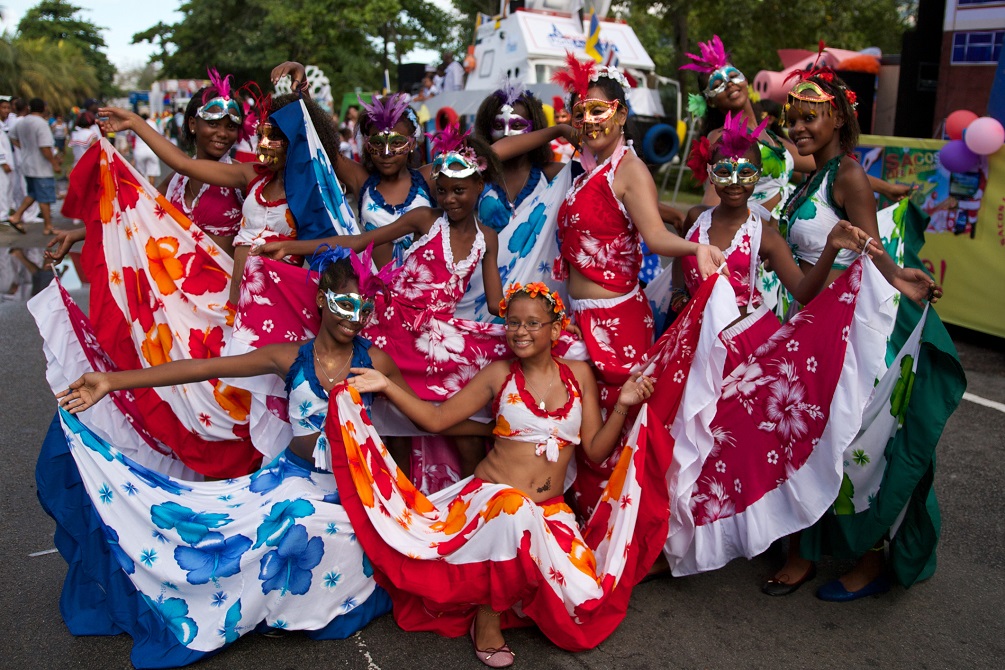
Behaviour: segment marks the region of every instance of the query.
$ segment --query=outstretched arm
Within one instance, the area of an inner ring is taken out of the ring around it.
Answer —
[[[60,406],[74,414],[88,409],[110,392],[127,389],[169,386],[198,382],[225,377],[249,377],[264,374],[273,374],[284,376],[295,359],[298,345],[285,343],[266,346],[249,353],[236,356],[175,361],[148,368],[106,373],[101,372],[87,373],[71,384],[68,389],[57,394]]]
[[[492,148],[500,160],[504,162],[527,153],[556,139],[563,137],[575,145],[578,145],[578,137],[572,126],[565,124],[558,124],[549,127],[527,133],[502,138],[492,144]]]
[[[212,160],[193,159],[159,133],[136,114],[119,108],[100,108],[99,114],[109,119],[100,124],[103,132],[132,130],[150,147],[152,151],[174,171],[209,184],[224,187],[245,189],[255,176],[254,164],[240,163],[227,164]]]
[[[482,274],[486,300],[486,308],[489,313],[495,316],[499,315],[499,304],[503,298],[503,293],[497,258],[498,252],[498,237],[494,230],[482,227],[486,245],[486,251],[482,261]]]

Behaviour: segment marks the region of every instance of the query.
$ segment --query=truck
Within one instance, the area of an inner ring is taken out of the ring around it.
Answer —
[[[502,0],[498,16],[479,16],[466,65],[468,72],[464,90],[444,93],[416,104],[416,108],[423,106],[439,128],[453,118],[473,117],[484,98],[499,87],[507,77],[519,80],[547,105],[556,96],[563,97],[564,91],[550,80],[552,75],[565,64],[566,52],[572,52],[581,60],[588,60],[586,45],[591,16],[573,11],[575,0],[526,0],[520,3]],[[657,74],[653,61],[631,26],[622,20],[606,17],[611,0],[600,0],[595,8],[599,22],[599,51],[609,63],[615,63],[634,84],[627,97],[640,143],[640,153],[649,164],[660,165],[673,159],[679,148],[682,134],[680,85],[677,81]]]

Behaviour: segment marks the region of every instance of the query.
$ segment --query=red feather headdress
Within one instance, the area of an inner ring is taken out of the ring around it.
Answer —
[[[586,98],[590,83],[596,74],[596,63],[592,59],[585,62],[579,61],[572,52],[566,51],[566,68],[556,71],[552,77],[552,81],[561,86],[569,94],[575,93],[580,100]]]

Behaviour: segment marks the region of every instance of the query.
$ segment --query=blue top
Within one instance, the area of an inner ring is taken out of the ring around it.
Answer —
[[[329,402],[329,396],[317,377],[314,364],[314,347],[315,339],[311,339],[301,346],[296,359],[286,376],[286,389],[289,400],[289,419],[295,436],[308,435],[322,432]],[[357,335],[353,341],[353,352],[350,367],[372,367],[372,362],[369,352],[371,341]],[[369,415],[372,401],[372,393],[362,393],[362,400]],[[355,375],[350,373],[347,378]]]
[[[543,170],[538,165],[532,165],[526,184],[518,194],[514,202],[510,203],[504,187],[494,183],[486,183],[480,198],[478,206],[478,218],[480,222],[498,232],[505,228],[511,220],[513,213],[536,189],[540,180],[544,178]]]

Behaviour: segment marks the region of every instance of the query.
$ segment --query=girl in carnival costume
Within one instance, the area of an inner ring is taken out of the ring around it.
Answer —
[[[890,540],[890,566],[897,581],[906,586],[932,575],[938,531],[937,506],[931,488],[934,449],[943,426],[961,397],[965,384],[955,350],[933,310],[919,311],[914,303],[937,300],[942,291],[922,269],[910,243],[900,254],[915,267],[901,267],[888,253],[876,257],[876,268],[911,300],[898,302],[895,330],[892,325],[883,331],[889,342],[873,354],[880,359],[873,396],[866,411],[862,433],[846,450],[844,480],[834,510],[804,536],[801,556],[799,537],[791,538],[787,562],[763,588],[770,595],[789,594],[815,574],[814,565],[802,555],[815,558],[825,551],[860,559],[853,571],[817,590],[818,598],[844,602],[890,589],[890,581],[884,569],[884,547]],[[815,67],[794,73],[798,80],[789,92],[784,111],[788,133],[801,155],[813,157],[818,169],[795,191],[784,207],[780,226],[804,272],[822,262],[823,231],[845,218],[877,240],[880,236],[874,198],[866,174],[851,154],[859,135],[854,94],[831,70]],[[843,251],[831,265],[829,279],[840,276],[854,259]]]
[[[647,420],[658,424],[676,412],[681,386],[667,383],[662,397],[653,396],[654,379],[636,374],[621,387],[606,421],[602,419],[595,377],[589,364],[554,357],[554,347],[568,321],[561,298],[544,284],[511,285],[501,305],[512,359],[492,362],[442,405],[423,402],[379,372],[357,369],[348,392],[337,395],[338,418],[331,414],[328,427],[333,469],[359,538],[375,566],[375,576],[393,596],[395,620],[405,630],[430,630],[446,636],[470,635],[478,660],[491,667],[511,666],[515,657],[503,638],[502,628],[535,623],[552,642],[574,652],[601,644],[624,617],[631,591],[657,556],[667,517],[665,471],[673,443],[651,444],[646,440],[641,416],[620,448],[615,449],[631,408],[648,400]],[[494,446],[471,477],[426,498],[405,481],[352,400],[360,392],[381,392],[415,422],[432,432],[470,415],[491,402],[495,416]],[[590,521],[580,527],[561,494],[577,444],[596,463],[605,460],[614,449],[618,464]],[[693,348],[666,366],[665,375],[684,377],[696,365]],[[696,337],[695,320],[687,332],[674,332],[674,336]],[[653,406],[661,406],[666,413],[657,419]],[[703,304],[710,291],[704,290],[698,302]]]
[[[57,522],[57,544],[71,565],[63,592],[67,624],[75,634],[114,634],[125,630],[134,637],[132,660],[136,668],[186,665],[222,649],[246,633],[270,629],[303,630],[316,639],[345,638],[390,608],[386,593],[374,584],[370,564],[356,541],[331,474],[316,468],[317,455],[325,453],[326,441],[321,431],[328,408],[328,393],[354,374],[349,370],[371,366],[403,385],[401,375],[391,358],[359,335],[383,289],[381,277],[371,275],[369,258],[363,263],[342,248],[316,254],[313,304],[322,324],[315,339],[267,345],[241,356],[171,362],[150,369],[109,373],[89,372],[58,394],[61,409],[42,449],[50,466],[39,470],[39,499]],[[205,483],[178,480],[144,468],[121,453],[119,442],[143,439],[126,423],[111,440],[92,430],[90,421],[109,409],[100,399],[142,386],[191,383],[205,378],[275,375],[286,381],[292,437],[284,450],[253,475]]]
[[[407,212],[420,207],[431,207],[436,203],[432,193],[436,189],[432,163],[414,168],[417,159],[416,149],[421,139],[421,125],[405,94],[397,93],[386,97],[374,97],[370,103],[359,100],[363,110],[355,129],[357,141],[361,148],[362,164],[338,154],[329,153],[336,175],[349,192],[355,193],[358,199],[360,227],[366,232],[388,225]],[[413,240],[409,237],[403,236],[387,246],[378,246],[374,252],[375,261],[382,264],[393,258],[400,264]],[[288,74],[296,85],[305,81],[306,72],[302,63],[285,62],[274,68],[271,75],[273,84]]]
[[[481,266],[485,294],[492,305],[498,305],[502,295],[497,262],[497,235],[478,221],[474,211],[486,180],[498,175],[498,160],[487,145],[460,132],[454,124],[433,139],[436,197],[441,209],[419,207],[405,214],[392,223],[359,235],[331,237],[329,243],[360,250],[369,245],[390,244],[404,236],[413,238],[401,272],[391,286],[391,301],[377,313],[365,332],[397,362],[408,384],[422,393],[425,400],[444,401],[485,365],[505,354],[501,326],[474,322],[453,316],[476,267]],[[469,475],[485,453],[481,440],[458,440],[463,476]],[[291,241],[266,244],[255,253],[274,258],[304,252],[304,242]],[[401,464],[407,466],[401,443],[391,443]]]
[[[507,151],[528,150],[563,134],[580,145],[585,173],[574,179],[558,215],[559,256],[554,263],[554,278],[567,281],[571,311],[597,373],[602,407],[609,409],[616,399],[616,392],[654,341],[654,321],[651,308],[637,280],[642,261],[641,243],[643,239],[653,252],[668,256],[697,255],[703,277],[714,273],[725,259],[717,248],[686,241],[667,230],[659,214],[657,192],[651,173],[623,135],[629,112],[625,95],[627,80],[617,69],[581,62],[567,53],[567,68],[554,77],[569,93],[574,128],[556,126],[505,140]],[[609,472],[609,466],[597,467],[580,458],[576,487],[582,512],[587,516]]]
[[[178,173],[209,184],[246,191],[241,228],[234,240],[234,275],[241,278],[249,249],[271,240],[297,239],[297,225],[286,201],[285,171],[289,140],[278,126],[270,122],[269,116],[287,105],[301,101],[301,96],[292,93],[274,98],[267,96],[258,103],[258,162],[225,164],[216,161],[193,159],[152,130],[146,130],[138,116],[125,110],[110,108],[99,110],[110,119],[105,125],[111,131],[133,129],[155,152],[166,163]],[[338,137],[330,117],[312,101],[304,99],[307,109],[328,155],[335,156],[338,152]],[[231,283],[230,302],[236,305],[240,296],[240,281]],[[229,99],[225,103],[236,112],[241,108],[237,100]],[[302,263],[303,258],[293,258],[294,265]],[[309,243],[311,253],[317,245]]]

